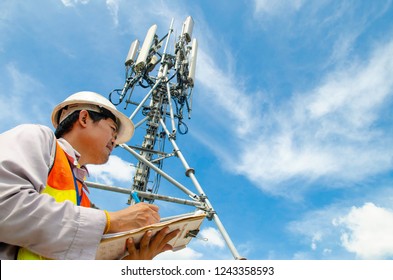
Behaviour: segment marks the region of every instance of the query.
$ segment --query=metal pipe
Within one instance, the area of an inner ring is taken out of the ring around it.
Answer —
[[[149,117],[147,115],[146,117],[141,120],[141,121],[134,125],[135,127],[135,129],[139,127],[141,125],[147,120],[148,120]]]
[[[130,194],[130,190],[128,189],[118,187],[114,186],[110,186],[98,183],[87,181],[85,181],[85,182],[88,187],[104,190],[121,193],[126,194]]]
[[[137,107],[129,118],[130,120],[134,120],[133,119],[150,96],[155,89],[159,84],[161,82],[161,78],[159,78],[156,82],[155,84],[147,94],[141,102]]]
[[[174,133],[176,132],[176,128],[175,124],[173,108],[172,104],[172,100],[170,90],[169,82],[167,82],[167,88],[168,100],[170,111],[170,115],[172,127],[172,132]]]
[[[166,52],[169,41],[169,39],[173,31],[174,18],[172,18],[169,31],[168,34],[168,35],[165,46],[164,45],[163,55],[161,61],[161,63],[163,63],[166,55]]]
[[[133,191],[136,193],[141,197],[150,199],[154,199],[181,204],[198,207],[199,208],[203,209],[204,207],[204,203],[198,201],[194,201],[190,200],[176,198],[174,197],[156,194],[151,193],[147,192],[137,191]]]
[[[140,161],[141,161],[147,165],[156,172],[163,176],[166,179],[171,183],[180,189],[190,197],[193,199],[198,199],[198,195],[197,195],[189,190],[180,183],[170,176],[163,171],[147,160],[141,156],[131,148],[124,144],[120,144],[119,146],[123,148],[129,152],[134,156]]]
[[[206,197],[205,201],[204,201],[212,213],[212,217],[216,224],[218,229],[222,235],[233,255],[237,259],[243,259],[238,252],[224,226],[212,207],[212,205],[205,195],[203,190],[201,186],[195,176],[195,172],[188,164],[181,152],[175,141],[172,137],[168,137],[174,148],[175,154],[178,156],[186,170],[186,174],[192,181],[197,190],[202,197]],[[162,127],[169,136],[169,132],[164,122],[160,119]]]

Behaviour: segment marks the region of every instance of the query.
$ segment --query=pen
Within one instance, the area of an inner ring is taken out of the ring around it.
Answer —
[[[141,202],[139,198],[140,197],[138,197],[136,192],[132,192],[131,194],[135,202],[136,203],[140,203]]]

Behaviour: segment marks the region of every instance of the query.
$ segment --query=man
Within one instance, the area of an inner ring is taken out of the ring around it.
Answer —
[[[0,259],[95,259],[96,251],[103,234],[119,232],[141,227],[158,222],[160,218],[157,206],[144,203],[140,203],[115,212],[109,212],[92,208],[87,194],[88,190],[83,181],[87,173],[86,164],[103,164],[107,161],[115,145],[127,142],[133,136],[134,128],[132,122],[104,97],[94,92],[79,92],[72,95],[55,107],[52,114],[52,122],[56,130],[54,134],[49,127],[37,125],[22,125],[0,134]],[[130,238],[126,245],[129,253],[124,259],[151,259],[158,254],[172,248],[167,244],[178,232],[168,233],[167,227],[153,237],[148,231],[137,247]]]

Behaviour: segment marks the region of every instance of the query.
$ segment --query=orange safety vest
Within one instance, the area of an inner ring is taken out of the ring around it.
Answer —
[[[68,200],[79,206],[91,207],[90,201],[84,190],[81,182],[77,180],[73,173],[70,163],[65,152],[56,141],[56,148],[54,160],[52,167],[49,171],[46,188],[41,192],[51,195],[58,202],[62,202]],[[17,259],[21,260],[24,259],[30,260],[39,259],[43,260],[47,258],[34,253],[25,248],[19,248]]]

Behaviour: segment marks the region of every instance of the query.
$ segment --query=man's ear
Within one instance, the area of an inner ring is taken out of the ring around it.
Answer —
[[[81,110],[79,114],[79,116],[78,120],[79,124],[83,127],[86,127],[87,125],[87,121],[89,117],[89,115],[87,111],[85,110]]]

